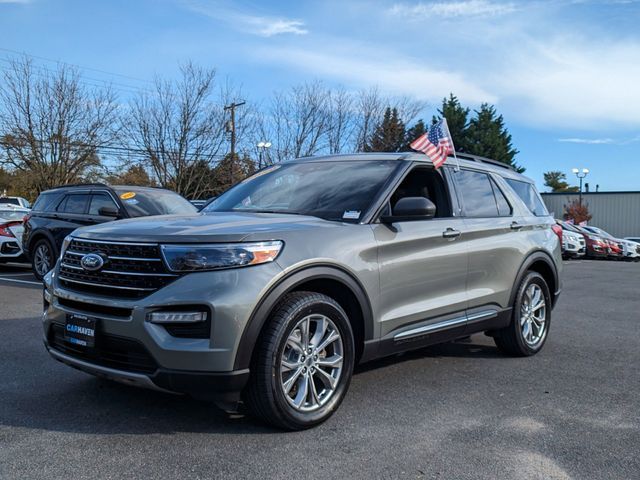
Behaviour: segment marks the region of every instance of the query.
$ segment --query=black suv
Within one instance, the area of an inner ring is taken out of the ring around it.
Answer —
[[[111,186],[100,184],[82,184],[65,186],[42,192],[36,201],[25,223],[23,242],[25,253],[31,260],[34,274],[39,280],[53,267],[65,237],[77,228],[111,221],[119,219],[168,214],[186,215],[196,213],[196,208],[175,192],[158,188],[131,186]]]

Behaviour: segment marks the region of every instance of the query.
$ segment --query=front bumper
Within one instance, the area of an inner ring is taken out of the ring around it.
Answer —
[[[220,372],[205,373],[201,372],[176,371],[165,369],[159,369],[152,375],[147,375],[119,370],[98,365],[62,353],[51,347],[45,342],[46,347],[51,356],[62,363],[87,373],[128,385],[170,393],[187,394],[198,399],[219,401],[226,403],[233,403],[240,400],[240,392],[244,389],[249,377],[249,369],[244,370],[220,373]]]
[[[276,262],[251,267],[189,274],[178,279],[148,296],[140,299],[119,299],[65,289],[57,281],[55,271],[45,277],[45,295],[43,319],[44,341],[48,351],[55,359],[80,370],[131,385],[191,395],[200,398],[229,400],[236,398],[245,385],[249,375],[249,369],[234,370],[239,345],[246,326],[257,303],[282,271]],[[197,306],[206,308],[210,313],[210,338],[187,338],[174,336],[164,326],[147,322],[147,314],[158,309],[171,309],[179,306]],[[96,348],[86,355],[73,348],[67,348],[59,341],[66,319],[71,313],[97,318]],[[103,345],[111,341],[112,347],[98,348],[102,338]],[[129,343],[135,348],[127,349]]]

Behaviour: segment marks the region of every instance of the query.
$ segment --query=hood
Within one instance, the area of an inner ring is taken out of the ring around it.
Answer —
[[[225,212],[212,212],[188,216],[175,216],[171,215],[136,218],[110,222],[78,229],[73,232],[74,237],[106,241],[168,243],[240,242],[249,236],[254,240],[275,240],[287,231],[326,227],[336,227],[341,224],[309,216],[281,214]]]
[[[568,238],[580,240],[578,239],[583,238],[583,235],[579,233],[566,230],[563,230],[563,236],[565,236]]]

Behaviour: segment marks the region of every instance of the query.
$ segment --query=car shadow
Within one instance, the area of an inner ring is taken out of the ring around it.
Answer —
[[[233,435],[282,433],[277,429],[273,428],[248,415],[229,415],[216,407],[213,403],[196,400],[189,397],[142,389],[90,376],[82,372],[76,371],[51,359],[41,346],[29,341],[30,345],[22,345],[20,355],[9,353],[5,368],[0,371],[0,396],[3,400],[0,412],[0,426],[86,434],[119,435],[171,434],[180,432]],[[420,358],[452,357],[491,358],[500,356],[495,348],[472,341],[464,340],[422,349],[368,363],[357,368],[355,374],[361,373]]]
[[[426,358],[452,357],[459,358],[483,358],[487,359],[504,358],[504,355],[497,349],[492,340],[485,336],[480,334],[451,342],[440,344],[400,353],[362,364],[357,366],[354,373],[356,374],[374,370],[397,364],[404,362]]]

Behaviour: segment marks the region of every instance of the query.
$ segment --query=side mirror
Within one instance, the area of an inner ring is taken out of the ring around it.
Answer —
[[[394,208],[391,216],[383,216],[380,220],[384,223],[392,223],[400,221],[407,221],[431,219],[436,215],[436,206],[432,201],[424,197],[406,197],[399,199]]]
[[[112,207],[101,207],[98,212],[100,216],[117,217],[118,217],[120,213],[118,208]]]

